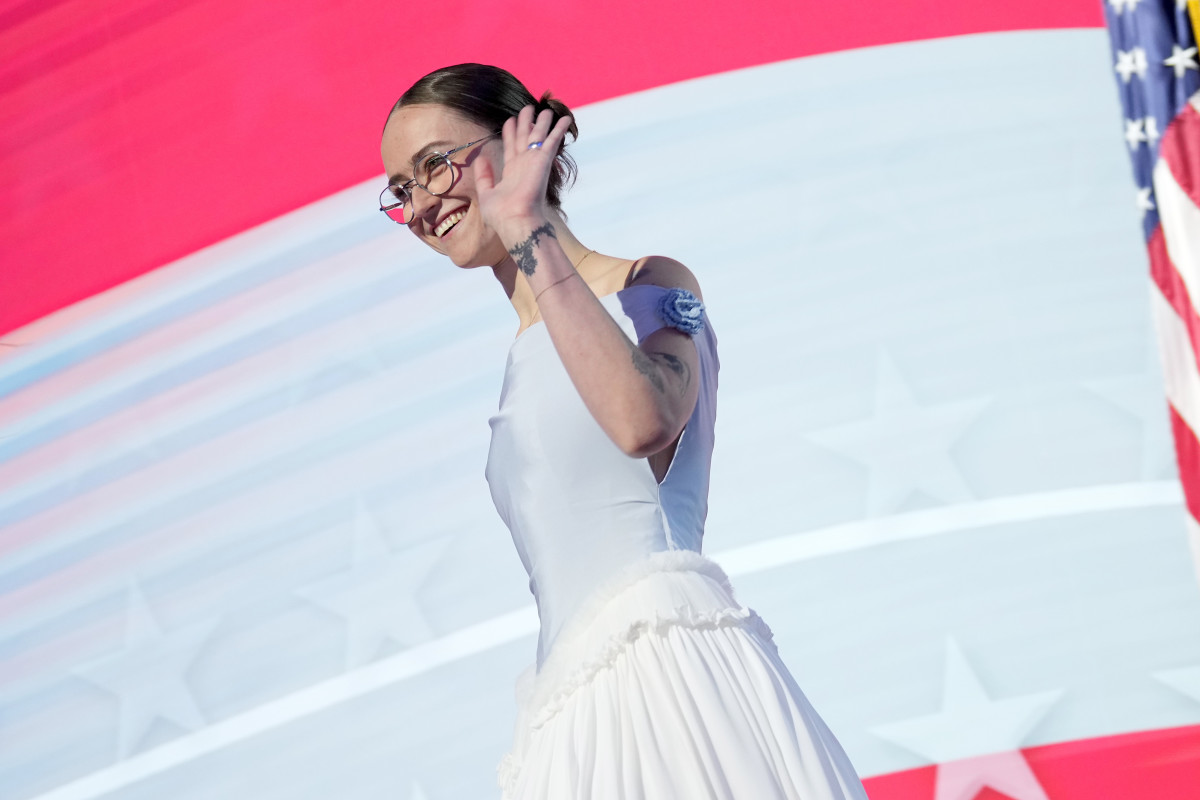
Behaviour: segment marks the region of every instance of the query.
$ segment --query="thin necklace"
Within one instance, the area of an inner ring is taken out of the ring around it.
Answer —
[[[595,253],[595,250],[589,249],[587,253],[573,266],[577,271],[584,261],[591,255]]]
[[[587,253],[577,262],[573,266],[577,273],[579,268],[586,259],[591,255],[596,252],[594,249],[589,249]],[[540,308],[537,308],[531,318],[531,323],[540,319]]]

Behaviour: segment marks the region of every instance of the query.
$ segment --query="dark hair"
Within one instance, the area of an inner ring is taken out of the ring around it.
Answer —
[[[570,115],[569,107],[546,91],[539,100],[512,74],[498,67],[473,63],[466,63],[439,69],[424,76],[411,86],[394,105],[389,116],[403,106],[423,104],[442,105],[493,131],[499,131],[507,119],[516,115],[525,105],[535,105],[535,114],[549,108],[554,114],[553,126],[563,116]],[[557,211],[561,211],[561,191],[575,181],[577,167],[571,156],[565,152],[566,142],[564,138],[552,168],[547,191],[547,203]],[[569,130],[573,141],[578,137],[578,129],[573,118]]]

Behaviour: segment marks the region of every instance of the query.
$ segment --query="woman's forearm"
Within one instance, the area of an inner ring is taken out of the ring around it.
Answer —
[[[537,299],[540,314],[561,360],[587,408],[609,436],[625,453],[637,456],[651,455],[669,444],[680,433],[695,401],[693,387],[681,384],[683,377],[668,359],[680,360],[669,352],[649,355],[631,341],[577,272],[556,239],[553,225],[547,220],[532,219],[511,222],[498,232]]]

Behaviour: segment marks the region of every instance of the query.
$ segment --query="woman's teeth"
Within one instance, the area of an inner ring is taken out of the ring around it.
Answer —
[[[451,214],[445,219],[435,228],[434,232],[436,236],[441,237],[452,227],[466,216],[465,210]]]

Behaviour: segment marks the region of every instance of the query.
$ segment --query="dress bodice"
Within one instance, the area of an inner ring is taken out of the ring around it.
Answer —
[[[522,333],[510,348],[497,414],[490,419],[492,434],[486,474],[496,508],[510,531],[530,581],[541,623],[537,660],[540,667],[562,627],[596,589],[614,574],[656,552],[680,549],[699,552],[705,519],[715,419],[718,363],[715,337],[709,324],[693,337],[699,356],[699,397],[664,480],[658,484],[647,459],[627,456],[608,437],[589,412],[570,379],[543,324],[535,324]],[[629,337],[638,342],[665,325],[656,308],[666,289],[651,285],[636,285],[599,299]]]

